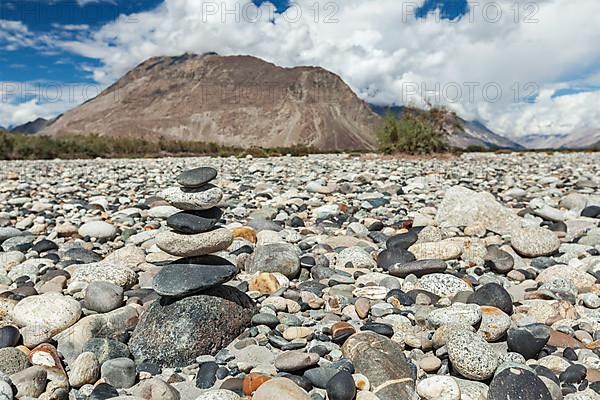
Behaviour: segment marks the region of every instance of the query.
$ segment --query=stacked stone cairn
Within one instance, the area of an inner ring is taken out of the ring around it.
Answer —
[[[181,211],[172,215],[167,219],[167,226],[171,229],[157,234],[156,245],[165,252],[181,258],[163,265],[153,281],[153,290],[162,297],[144,314],[133,335],[130,345],[132,353],[138,362],[152,362],[162,366],[179,367],[190,364],[199,356],[213,354],[228,344],[244,331],[255,311],[253,302],[243,293],[231,286],[222,286],[237,274],[237,268],[226,259],[211,254],[228,249],[233,240],[231,231],[218,225],[223,211],[217,207],[223,196],[222,190],[210,183],[217,175],[217,171],[210,167],[200,167],[182,172],[176,179],[180,186],[166,189],[159,196]]]

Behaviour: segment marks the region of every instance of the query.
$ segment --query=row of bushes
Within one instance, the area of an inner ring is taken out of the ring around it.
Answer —
[[[269,149],[257,148],[243,148],[224,146],[212,143],[167,140],[163,139],[154,142],[140,139],[101,137],[97,135],[60,137],[56,138],[38,135],[26,135],[16,134],[0,131],[0,159],[10,160],[25,159],[52,159],[57,158],[68,159],[101,157],[106,158],[139,158],[173,156],[199,156],[203,155],[218,156],[241,156],[251,155],[255,157],[265,157],[290,154],[296,156],[318,153],[316,149],[304,146],[297,146],[286,148],[273,148]]]

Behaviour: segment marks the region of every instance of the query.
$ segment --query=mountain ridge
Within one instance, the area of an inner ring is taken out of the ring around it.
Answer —
[[[43,118],[39,117],[34,120],[25,123],[20,125],[15,126],[9,129],[9,132],[13,133],[28,134],[34,134],[39,132],[47,126],[53,122],[53,119],[48,119]]]
[[[251,56],[220,56],[213,53],[198,55],[187,54],[174,57],[153,57],[139,64],[98,96],[63,114],[52,124],[41,131],[44,135],[56,136],[94,133],[100,135],[142,137],[149,140],[154,139],[205,141],[225,145],[272,147],[282,147],[298,145],[312,146],[321,150],[372,150],[376,148],[375,133],[379,120],[378,116],[370,110],[366,103],[358,98],[339,76],[320,67],[301,67],[283,68]]]

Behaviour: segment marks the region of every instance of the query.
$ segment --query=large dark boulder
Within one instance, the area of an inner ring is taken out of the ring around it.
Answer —
[[[229,344],[249,326],[252,318],[256,311],[256,306],[246,294],[230,286],[217,286],[198,295],[176,300],[162,298],[151,305],[143,315],[132,335],[129,345],[131,351],[137,363],[150,362],[169,367],[180,367],[192,364],[199,355],[213,355]]]

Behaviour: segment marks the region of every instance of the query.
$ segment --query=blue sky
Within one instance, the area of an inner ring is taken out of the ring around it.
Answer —
[[[600,126],[600,117],[593,107],[582,109],[580,105],[600,100],[600,50],[596,44],[600,38],[600,24],[591,24],[585,16],[600,15],[599,1],[579,0],[577,14],[568,0],[539,0],[537,9],[528,9],[530,1],[502,0],[494,2],[503,14],[501,20],[494,21],[465,0],[414,0],[415,9],[403,8],[411,2],[387,0],[347,0],[337,3],[329,0],[319,3],[320,13],[313,15],[314,0],[296,0],[303,13],[301,21],[292,23],[282,17],[288,0],[275,0],[276,17],[263,23],[219,23],[212,20],[200,24],[200,4],[208,1],[154,0],[3,0],[0,4],[0,86],[0,126],[11,126],[39,116],[50,117],[75,106],[86,98],[52,101],[35,96],[31,85],[97,85],[99,91],[149,56],[211,51],[223,54],[252,54],[284,66],[319,65],[338,73],[364,100],[382,104],[414,102],[404,98],[406,83],[417,84],[426,89],[466,84],[474,80],[483,88],[495,83],[504,90],[502,100],[494,103],[478,88],[474,101],[463,94],[460,101],[448,104],[466,118],[479,119],[506,136],[553,131],[554,125],[563,130],[592,125]],[[262,0],[222,0],[231,4],[235,2],[260,4]],[[567,125],[557,123],[564,113],[571,122]],[[334,17],[335,24],[325,24],[327,15]],[[538,22],[527,25],[527,17]],[[520,3],[517,16],[513,7]]]

